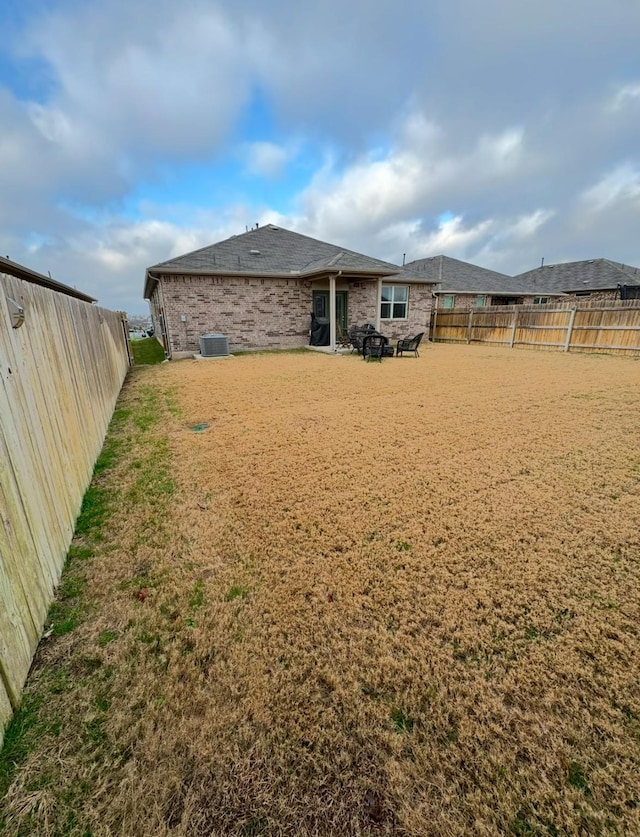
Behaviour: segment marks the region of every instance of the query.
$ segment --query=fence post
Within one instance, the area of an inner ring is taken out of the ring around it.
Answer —
[[[467,344],[470,344],[471,340],[472,324],[473,312],[473,308],[469,308],[469,313],[467,329]]]
[[[567,333],[565,341],[564,351],[568,352],[570,344],[572,333],[575,317],[576,311],[575,307],[571,309],[569,322],[567,328]]]
[[[518,310],[517,306],[514,306],[514,316],[510,341],[510,348],[513,348],[515,339],[516,327],[517,329]]]

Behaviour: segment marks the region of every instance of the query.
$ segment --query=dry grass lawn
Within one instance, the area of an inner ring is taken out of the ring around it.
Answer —
[[[437,345],[425,347],[421,357],[365,363],[355,356],[333,357],[313,353],[252,355],[212,362],[183,361],[134,371],[123,392],[110,439],[114,454],[95,480],[106,508],[78,538],[68,576],[87,582],[81,595],[63,584],[64,599],[77,611],[77,625],[43,641],[27,689],[20,753],[0,814],[7,835],[347,835],[640,834],[640,432],[640,360],[627,358]]]

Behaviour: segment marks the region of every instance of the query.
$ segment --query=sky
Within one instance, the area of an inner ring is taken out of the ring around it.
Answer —
[[[149,310],[142,296],[145,267],[245,231],[256,224],[272,223],[397,264],[442,253],[513,275],[545,263],[605,257],[640,267],[640,0],[325,0],[309,3],[293,0],[0,0],[0,254],[94,296],[106,307],[136,314]]]

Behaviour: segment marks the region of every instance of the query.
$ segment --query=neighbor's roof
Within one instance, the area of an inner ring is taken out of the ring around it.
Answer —
[[[342,271],[346,274],[384,276],[401,273],[402,269],[396,265],[377,259],[273,225],[268,224],[187,254],[155,265],[147,269],[145,288],[145,298],[149,298],[153,279],[162,274],[213,274],[250,275],[263,277],[282,276],[310,277],[317,274]]]
[[[416,260],[406,264],[406,269],[419,276],[423,276],[425,281],[437,283],[433,293],[476,293],[497,295],[501,294],[510,295],[527,293],[526,285],[516,278],[463,261],[442,255]]]
[[[602,258],[589,260],[545,265],[521,274],[515,278],[521,280],[534,288],[535,292],[554,293],[615,289],[619,285],[640,285],[640,269]]]
[[[86,302],[95,303],[96,299],[75,289],[54,280],[49,276],[45,276],[6,258],[0,256],[0,274],[4,273],[15,277],[79,299]]]

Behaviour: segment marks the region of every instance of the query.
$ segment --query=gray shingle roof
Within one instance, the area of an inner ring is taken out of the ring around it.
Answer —
[[[619,284],[640,285],[640,269],[601,258],[590,260],[545,265],[523,273],[516,277],[532,288],[532,292],[553,294],[582,291],[615,289]]]
[[[276,226],[268,224],[176,258],[152,266],[149,270],[168,273],[188,272],[229,272],[265,276],[295,273],[305,275],[330,269],[377,275],[397,273],[401,270],[398,266]]]
[[[406,265],[405,269],[427,281],[437,283],[434,292],[439,293],[447,292],[470,293],[490,293],[494,295],[503,294],[509,295],[525,293],[525,284],[513,277],[466,262],[445,256],[440,255],[432,257],[413,261]]]

